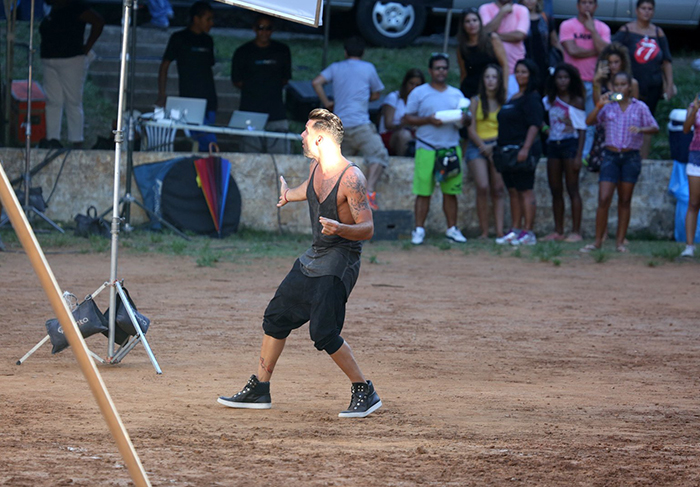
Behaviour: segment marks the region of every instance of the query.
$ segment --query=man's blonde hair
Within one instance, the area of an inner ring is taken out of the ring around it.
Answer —
[[[309,114],[308,119],[314,121],[313,126],[315,129],[326,133],[331,136],[336,143],[340,146],[342,143],[344,135],[344,128],[342,122],[338,116],[326,109],[322,108],[313,109]]]

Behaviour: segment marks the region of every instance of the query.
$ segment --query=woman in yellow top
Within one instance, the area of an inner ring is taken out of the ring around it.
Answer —
[[[506,102],[506,91],[501,67],[490,63],[485,69],[479,85],[479,95],[473,97],[470,104],[474,122],[468,128],[469,141],[465,153],[465,159],[476,184],[477,194],[476,203],[481,232],[479,239],[488,239],[489,227],[489,193],[493,206],[497,238],[503,237],[504,215],[504,198],[505,192],[503,180],[500,173],[495,169],[492,157],[498,134],[498,126],[497,115],[501,107]]]

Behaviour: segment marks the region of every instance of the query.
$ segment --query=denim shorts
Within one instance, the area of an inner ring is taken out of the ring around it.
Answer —
[[[479,150],[479,148],[470,140],[467,145],[465,153],[465,161],[468,162],[477,158],[484,158],[484,157]],[[497,139],[488,141],[484,141],[484,145],[491,145],[495,146]]]
[[[574,159],[578,150],[579,140],[578,138],[567,138],[562,140],[548,141],[547,146],[547,157],[551,159]]]
[[[636,183],[641,172],[641,159],[639,151],[635,150],[619,153],[610,151],[606,149],[603,152],[603,159],[601,164],[599,182],[608,182],[617,183],[621,182],[632,183]]]
[[[689,154],[688,162],[686,165],[686,174],[689,176],[700,177],[700,151],[690,151]]]

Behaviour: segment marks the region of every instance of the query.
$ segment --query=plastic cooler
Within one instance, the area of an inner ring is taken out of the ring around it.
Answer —
[[[26,143],[26,132],[25,125],[27,122],[27,94],[28,82],[25,80],[14,80],[12,83],[11,126],[10,128],[12,137],[16,143],[21,144]],[[46,96],[44,90],[38,82],[33,81],[32,85],[31,104],[31,142],[35,144],[46,137],[46,123],[45,114]]]
[[[674,109],[670,112],[668,125],[670,150],[672,159],[681,163],[688,163],[689,146],[693,137],[693,130],[687,134],[683,134],[683,125],[685,121],[687,113],[687,109]]]

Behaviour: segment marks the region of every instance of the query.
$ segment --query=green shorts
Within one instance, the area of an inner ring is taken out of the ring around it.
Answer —
[[[418,148],[415,155],[415,161],[413,185],[413,194],[420,196],[431,196],[435,186],[435,182],[433,174],[436,151]],[[440,183],[440,187],[443,194],[454,195],[462,194],[462,174],[461,170],[459,174]],[[461,162],[462,158],[462,151],[461,147],[457,147],[457,153]]]

